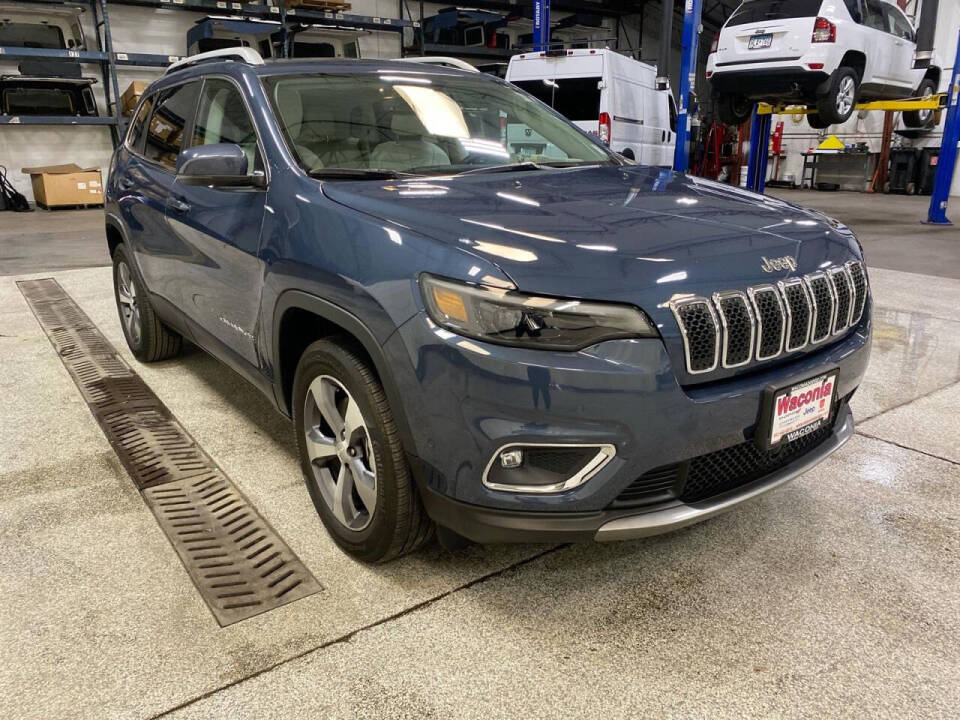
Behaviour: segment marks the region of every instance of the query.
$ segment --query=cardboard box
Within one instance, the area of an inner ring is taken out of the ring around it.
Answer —
[[[136,107],[137,103],[149,84],[149,83],[141,81],[133,81],[122,94],[120,99],[121,103],[121,110],[124,115],[131,115]]]
[[[98,204],[103,204],[103,192],[100,168],[82,168],[74,164],[25,168],[20,171],[31,176],[34,197],[37,204],[47,208],[63,206]]]

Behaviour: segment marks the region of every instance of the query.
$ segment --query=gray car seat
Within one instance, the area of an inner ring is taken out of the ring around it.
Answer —
[[[279,110],[280,118],[295,149],[303,164],[308,171],[322,168],[323,166],[319,156],[309,147],[301,142],[305,126],[303,115],[303,106],[299,89],[281,83],[276,90],[276,103]]]
[[[391,120],[391,129],[397,136],[396,140],[381,143],[371,152],[369,164],[371,168],[397,170],[402,171],[424,166],[450,165],[449,156],[440,147],[424,138],[425,129],[416,116],[411,113],[395,113]]]

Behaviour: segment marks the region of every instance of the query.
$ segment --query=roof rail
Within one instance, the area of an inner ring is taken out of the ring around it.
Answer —
[[[476,67],[459,58],[439,56],[423,56],[419,57],[415,57],[397,58],[396,60],[404,62],[410,62],[454,68],[470,72],[479,72]]]
[[[222,60],[231,60],[243,62],[250,65],[263,65],[264,61],[261,55],[254,49],[247,47],[229,47],[196,54],[173,63],[167,67],[164,75],[187,67],[208,62]]]

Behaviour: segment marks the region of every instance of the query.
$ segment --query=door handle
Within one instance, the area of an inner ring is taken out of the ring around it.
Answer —
[[[133,188],[134,184],[133,180],[127,177],[123,177],[117,181],[119,186],[122,190],[129,190]]]
[[[174,198],[169,200],[169,207],[175,211],[179,213],[187,213],[191,209],[191,205],[184,201]]]

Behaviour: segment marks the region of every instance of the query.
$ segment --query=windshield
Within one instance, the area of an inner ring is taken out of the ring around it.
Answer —
[[[766,22],[773,20],[813,17],[818,15],[823,0],[746,0],[734,13],[726,23],[727,27],[742,25],[751,23]]]
[[[58,26],[36,23],[8,22],[0,21],[0,45],[30,48],[53,49],[62,49],[66,48],[62,32]]]
[[[346,177],[342,170],[385,171],[422,175],[445,174],[526,163],[580,164],[617,163],[611,154],[530,97],[509,86],[486,79],[390,69],[374,75],[322,75],[269,77],[265,81],[278,120],[303,169],[312,173]]]

